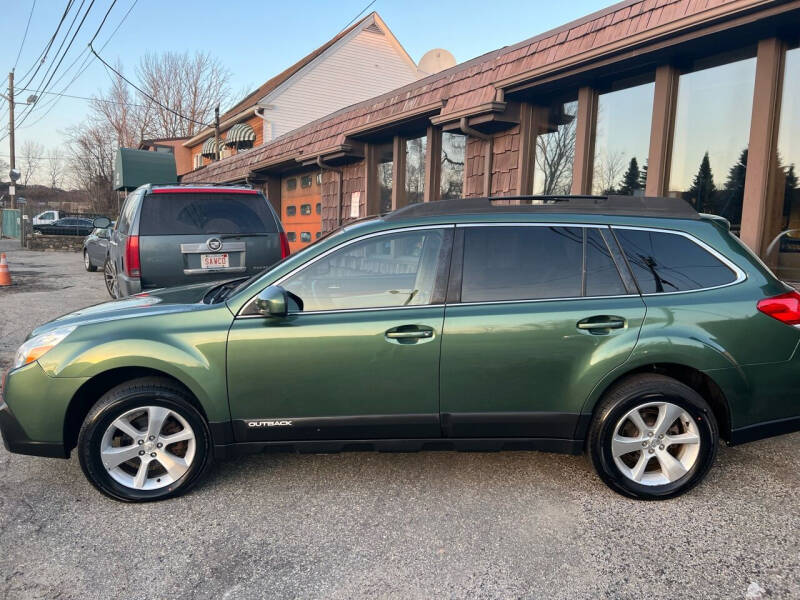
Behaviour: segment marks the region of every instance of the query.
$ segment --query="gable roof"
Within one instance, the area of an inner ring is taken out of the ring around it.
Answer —
[[[255,107],[259,101],[282,85],[350,34],[362,28],[377,28],[389,35],[408,61],[416,67],[414,62],[380,17],[377,12],[373,11],[352,25],[346,28],[322,45],[280,73],[276,75],[251,92],[220,116],[220,123],[236,117],[248,109]],[[188,138],[186,145],[195,145],[214,129],[207,128]]]

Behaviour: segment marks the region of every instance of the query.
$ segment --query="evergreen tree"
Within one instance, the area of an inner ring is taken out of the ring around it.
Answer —
[[[708,152],[705,152],[698,171],[690,188],[687,193],[689,200],[694,206],[699,213],[705,210],[711,210],[713,206],[713,198],[716,192],[716,188],[713,179]]]
[[[647,172],[648,166],[646,161],[643,166],[640,170],[639,182],[639,186],[642,190],[646,189]]]
[[[718,213],[733,223],[740,223],[741,219],[746,175],[748,151],[746,147],[741,153],[739,159],[730,169],[724,188],[724,204]]]
[[[623,195],[633,195],[636,190],[640,189],[639,183],[640,177],[640,172],[636,158],[634,156],[630,161],[629,166],[623,177],[622,183],[619,188],[619,193]]]

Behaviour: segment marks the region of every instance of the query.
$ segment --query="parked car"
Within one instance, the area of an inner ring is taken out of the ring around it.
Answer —
[[[100,227],[94,228],[84,241],[83,248],[83,261],[86,270],[93,272],[104,266],[107,257],[108,249],[108,244],[113,224],[109,223],[109,226],[104,228]]]
[[[49,210],[40,213],[34,216],[32,220],[32,226],[41,225],[48,225],[56,222],[60,218],[59,211],[55,210]]]
[[[419,450],[427,449],[588,451],[600,478],[616,491],[634,498],[665,499],[686,492],[703,479],[713,463],[719,439],[736,444],[800,429],[800,294],[780,281],[734,236],[723,218],[699,214],[680,199],[600,198],[538,198],[508,206],[486,198],[418,204],[345,227],[254,277],[161,290],[75,312],[35,329],[18,352],[6,382],[0,422],[7,447],[14,452],[65,458],[76,447],[84,474],[103,493],[123,501],[157,500],[182,494],[200,480],[213,458],[258,451]]]
[[[251,275],[257,273],[289,254],[288,241],[278,218],[268,201],[261,192],[245,186],[218,186],[144,185],[128,195],[110,239],[108,257],[104,266],[107,288],[112,298],[125,297],[145,290],[225,279],[235,275]],[[108,221],[100,218],[95,224],[102,227]]]
[[[74,217],[68,217],[59,219],[51,224],[41,224],[32,226],[33,232],[48,235],[62,235],[85,236],[90,234],[94,228],[93,220],[88,218]]]

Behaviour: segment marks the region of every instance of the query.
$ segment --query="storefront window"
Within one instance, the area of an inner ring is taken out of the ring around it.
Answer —
[[[423,202],[424,198],[425,170],[425,157],[427,142],[426,136],[409,139],[405,141],[406,155],[405,186],[406,198],[406,203],[411,204]]]
[[[612,194],[635,195],[643,195],[645,187],[654,91],[654,83],[652,81],[600,94],[598,100],[592,185],[592,192],[599,195]]]
[[[377,181],[380,192],[380,210],[382,214],[392,211],[392,181],[393,159],[393,145],[391,142],[377,146]]]
[[[784,66],[784,75],[778,133],[777,152],[770,188],[769,213],[776,216],[772,227],[767,229],[770,234],[767,243],[775,236],[784,231],[790,231],[780,238],[778,259],[779,275],[795,282],[800,278],[800,76],[800,48],[795,47],[787,51]],[[774,259],[773,255],[765,258],[771,263]]]
[[[535,156],[533,186],[533,193],[549,195],[569,194],[571,188],[574,157],[575,151],[577,100],[564,103],[559,103],[550,108],[549,115],[548,131],[537,135],[535,145]]]
[[[699,211],[723,216],[731,222],[733,231],[739,232],[741,220],[755,74],[756,58],[752,57],[716,66],[710,61],[696,64],[694,71],[683,74],[679,80],[668,195],[685,198]]]
[[[448,132],[442,133],[441,152],[440,199],[457,199],[463,197],[463,177],[465,160],[466,136]]]

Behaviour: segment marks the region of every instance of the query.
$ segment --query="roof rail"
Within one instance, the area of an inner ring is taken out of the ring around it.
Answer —
[[[253,189],[252,185],[245,183],[226,183],[204,182],[179,182],[181,183],[165,184],[150,184],[150,188],[163,187],[200,187],[204,186],[225,187],[232,187]]]
[[[689,219],[697,220],[701,217],[688,202],[678,198],[611,195],[607,196],[572,195],[525,195],[482,198],[466,198],[413,204],[386,214],[383,218],[387,221],[392,221],[423,217],[472,214],[521,213],[565,213],[569,214],[584,213],[620,216],[640,216]]]

